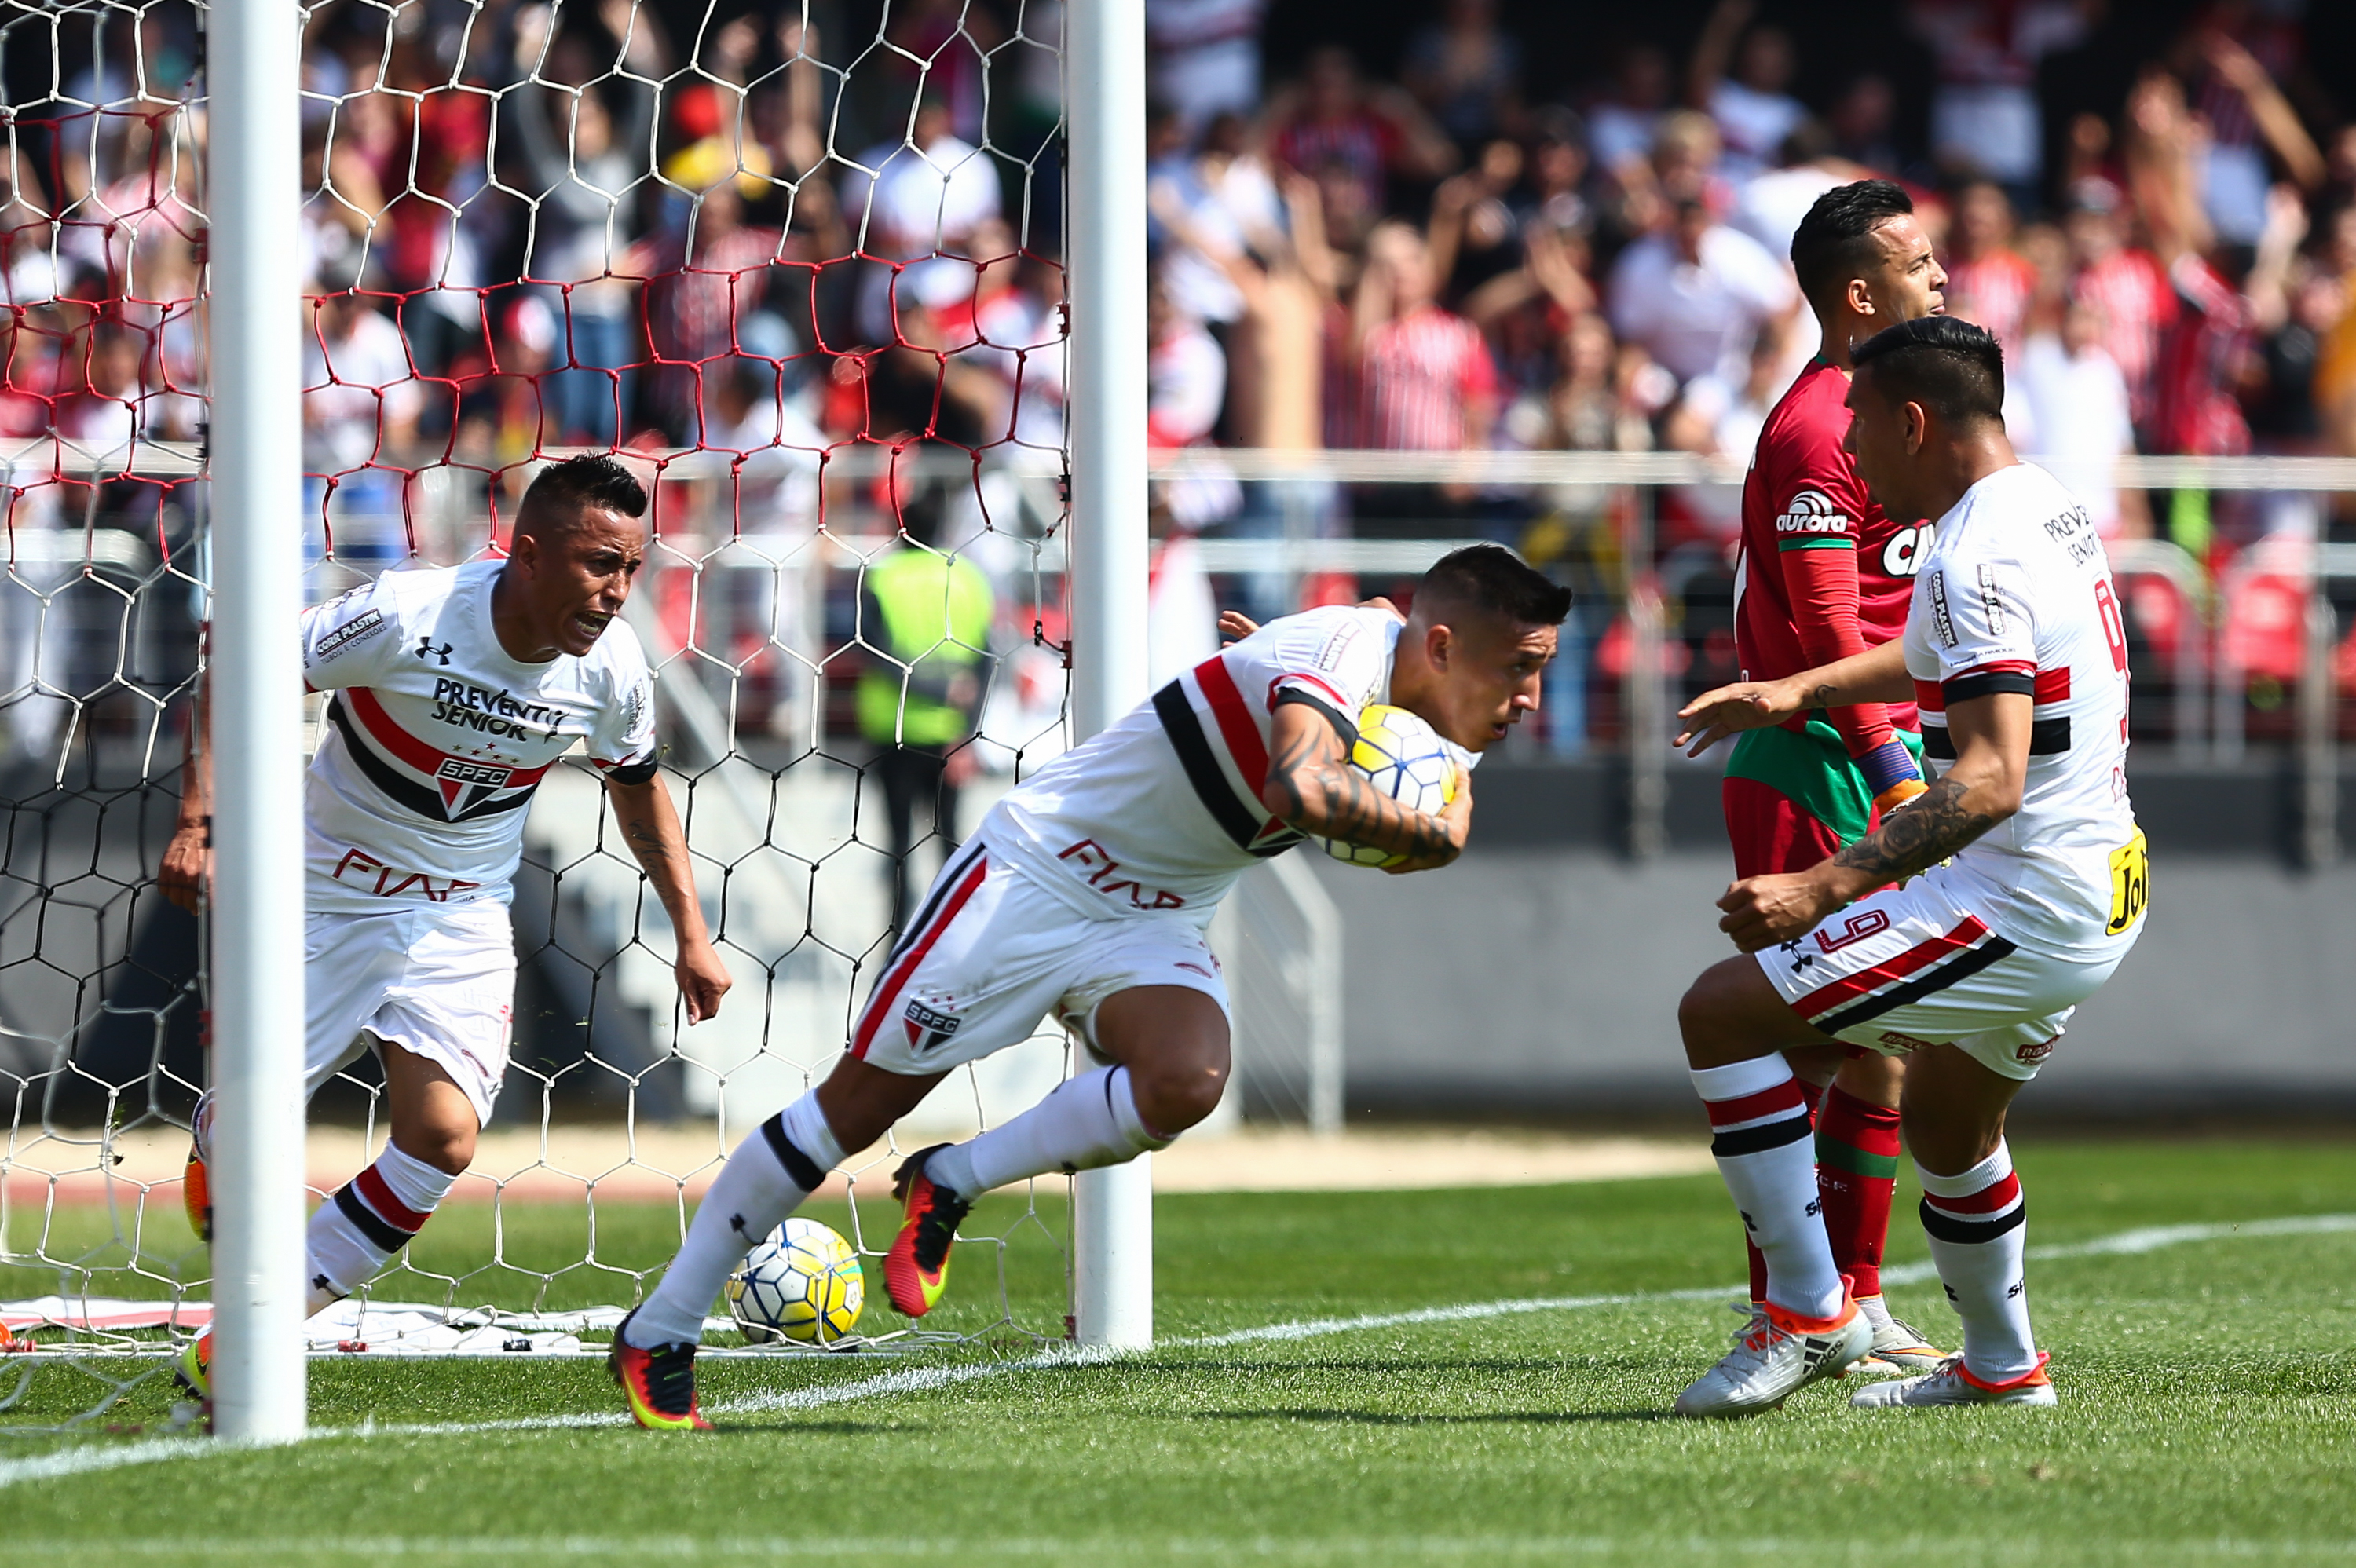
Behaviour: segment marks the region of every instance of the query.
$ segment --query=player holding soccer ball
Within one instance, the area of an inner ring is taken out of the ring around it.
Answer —
[[[1884,179],[1839,186],[1817,198],[1794,235],[1790,257],[1821,330],[1821,348],[1767,417],[1744,485],[1735,624],[1744,680],[1775,680],[1890,643],[1902,634],[1912,586],[1932,531],[1909,514],[1901,524],[1870,497],[1845,448],[1850,347],[1895,323],[1938,313],[1946,281],[1904,189]],[[1721,794],[1737,878],[1804,870],[1869,832],[1877,816],[1922,792],[1912,700],[1818,709],[1741,735],[1731,747]],[[1860,1306],[1875,1327],[1875,1370],[1927,1370],[1942,1354],[1887,1309],[1879,1283],[1899,1150],[1900,1061],[1858,1049],[1796,1051],[1791,1058],[1815,1116],[1819,1187],[1837,1264],[1854,1280]],[[1765,1267],[1756,1245],[1748,1245],[1753,1327],[1764,1298]]]
[[[311,764],[306,789],[305,1095],[367,1050],[379,1055],[385,1073],[391,1136],[381,1155],[312,1214],[306,1241],[309,1313],[355,1291],[418,1232],[469,1163],[507,1068],[516,960],[508,909],[528,805],[542,775],[578,741],[602,773],[623,837],[669,916],[677,939],[675,974],[690,1023],[712,1016],[732,982],[706,932],[678,817],[657,768],[651,681],[636,635],[616,619],[646,549],[644,489],[612,458],[586,455],[543,469],[524,494],[508,556],[445,569],[390,571],[300,617],[304,667],[309,688],[330,693],[327,733]],[[209,863],[209,767],[198,754],[158,882],[167,898],[194,911]],[[210,1096],[198,1101],[184,1191],[192,1224],[209,1241]],[[209,1336],[183,1354],[182,1377],[209,1393]]]
[[[1312,837],[1378,849],[1394,873],[1447,865],[1462,852],[1470,826],[1469,763],[1533,709],[1570,596],[1501,546],[1475,546],[1450,554],[1423,576],[1407,618],[1381,607],[1324,608],[1277,620],[1199,666],[1005,795],[943,869],[884,965],[833,1073],[746,1138],[714,1181],[662,1284],[618,1327],[610,1364],[640,1425],[674,1431],[699,1428],[692,1363],[705,1314],[730,1273],[845,1157],[880,1138],[955,1067],[1023,1041],[1050,1013],[1076,1033],[1099,1065],[1066,1082],[1031,1110],[970,1140],[917,1152],[896,1173],[905,1220],[884,1263],[886,1291],[898,1311],[921,1317],[940,1299],[958,1224],[981,1193],[1031,1178],[1114,1165],[1167,1145],[1216,1107],[1229,1070],[1226,994],[1205,933],[1218,902],[1245,869]],[[1350,762],[1360,714],[1373,703],[1417,714],[1459,752],[1455,794],[1436,816],[1400,804]]]
[[[1985,329],[1939,315],[1894,325],[1856,348],[1848,447],[1874,496],[1891,515],[1936,517],[1901,640],[1781,680],[1718,688],[1683,709],[1694,752],[1808,710],[1912,697],[1922,711],[1926,754],[1947,763],[1938,780],[1865,837],[1802,872],[1742,878],[1720,900],[1722,927],[1747,955],[1707,970],[1682,999],[1679,1020],[1694,1084],[1708,1109],[1719,1169],[1768,1267],[1764,1310],[1730,1352],[1677,1398],[1681,1414],[1753,1414],[1871,1353],[1874,1333],[1837,1264],[1819,1209],[1807,1108],[1783,1051],[1847,1042],[1907,1060],[1901,1120],[1925,1192],[1921,1215],[1939,1274],[1964,1322],[1965,1349],[1922,1375],[1861,1389],[1856,1405],[2051,1404],[2056,1397],[2030,1333],[2023,1276],[2025,1210],[2003,1133],[2008,1103],[2049,1057],[2072,1010],[2108,978],[2136,939],[2148,890],[2146,851],[2125,791],[2128,651],[2103,549],[2089,514],[2051,475],[2016,458],[2002,424],[2002,353]]]

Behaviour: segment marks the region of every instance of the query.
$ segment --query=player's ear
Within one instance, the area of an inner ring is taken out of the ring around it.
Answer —
[[[1861,278],[1850,278],[1845,285],[1847,303],[1852,312],[1869,318],[1877,314],[1868,282]]]
[[[1445,671],[1455,640],[1451,628],[1444,624],[1433,624],[1427,629],[1425,635],[1425,651],[1428,661],[1435,670]]]
[[[1927,441],[1929,419],[1922,404],[1909,401],[1901,407],[1905,424],[1905,449],[1909,456],[1918,454]]]

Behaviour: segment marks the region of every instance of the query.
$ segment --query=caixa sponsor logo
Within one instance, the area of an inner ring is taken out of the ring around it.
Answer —
[[[1776,519],[1775,526],[1778,535],[1818,535],[1847,536],[1851,530],[1851,520],[1820,490],[1803,490],[1794,496],[1782,514]]]

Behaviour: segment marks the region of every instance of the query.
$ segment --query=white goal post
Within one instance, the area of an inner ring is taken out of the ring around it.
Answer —
[[[208,42],[210,101],[211,484],[214,518],[209,625],[215,859],[212,1019],[215,1085],[213,1412],[216,1435],[236,1442],[298,1440],[306,1426],[305,1317],[304,891],[303,813],[302,673],[291,629],[302,606],[299,518],[302,507],[298,238],[300,11],[271,0],[213,0]]]

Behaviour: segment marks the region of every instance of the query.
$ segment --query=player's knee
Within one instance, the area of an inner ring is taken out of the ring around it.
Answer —
[[[463,1175],[471,1166],[477,1148],[477,1129],[472,1125],[453,1124],[402,1129],[395,1133],[392,1141],[404,1153],[447,1175]]]
[[[1729,1029],[1731,997],[1723,964],[1705,971],[1688,987],[1678,1004],[1678,1025],[1690,1065],[1699,1067],[1720,1065],[1719,1052]]]
[[[1164,1136],[1173,1136],[1203,1122],[1217,1108],[1224,1093],[1228,1073],[1228,1062],[1222,1061],[1192,1063],[1182,1069],[1165,1069],[1141,1075],[1131,1070],[1132,1091],[1140,1115],[1151,1130]]]

